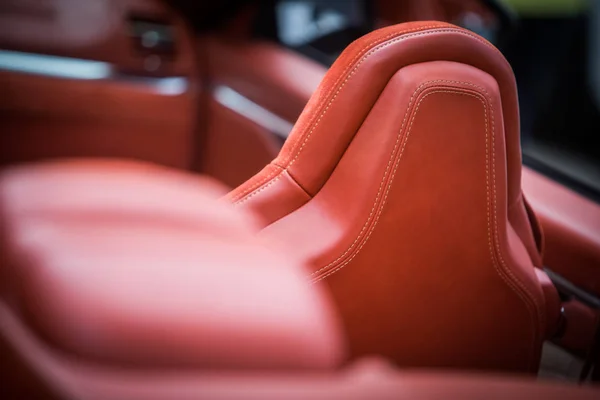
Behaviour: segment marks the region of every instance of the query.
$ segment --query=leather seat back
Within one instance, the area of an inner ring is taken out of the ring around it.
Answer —
[[[373,32],[350,45],[332,67],[309,102],[278,157],[254,177],[227,196],[238,206],[258,211],[264,218],[262,236],[286,242],[289,252],[308,267],[311,281],[329,286],[345,322],[353,355],[383,354],[401,365],[506,369],[536,372],[547,328],[546,301],[533,266],[540,264],[538,251],[520,189],[521,160],[520,155],[518,105],[514,77],[508,63],[492,45],[472,33],[449,24],[426,22],[399,25]]]

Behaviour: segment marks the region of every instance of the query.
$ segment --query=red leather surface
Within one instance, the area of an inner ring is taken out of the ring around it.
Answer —
[[[205,134],[205,140],[201,147],[201,160],[200,173],[213,177],[231,188],[233,188],[242,183],[251,175],[260,171],[277,153],[280,147],[280,140],[266,129],[218,103],[213,99],[208,99],[208,107],[207,128]]]
[[[1,296],[3,307],[11,307],[19,318],[24,318],[39,335],[67,354],[110,365],[134,365],[147,368],[168,366],[206,368],[326,368],[337,364],[342,356],[342,345],[335,319],[321,292],[308,286],[298,267],[276,253],[272,246],[259,243],[253,237],[256,224],[253,218],[234,210],[227,204],[214,199],[224,192],[212,182],[150,165],[121,162],[70,161],[48,166],[42,165],[4,171],[0,179],[0,215],[2,226]]]
[[[0,92],[8,94],[0,97],[0,118],[3,133],[0,138],[0,165],[5,165],[64,157],[117,157],[137,159],[184,169],[191,168],[193,152],[193,135],[196,94],[193,89],[178,95],[169,96],[156,92],[151,88],[133,83],[104,80],[94,81],[69,80],[0,71]]]
[[[292,51],[270,43],[258,40],[237,40],[205,35],[197,40],[197,51],[206,62],[206,72],[212,88],[224,86],[232,89],[248,99],[281,118],[292,123],[297,119],[307,101],[318,85],[326,70],[323,66]],[[276,156],[280,149],[282,140],[267,128],[251,121],[211,99],[209,103],[209,110],[205,144],[202,148],[202,163],[201,172],[217,178],[232,188],[236,187],[258,172]]]
[[[539,219],[545,236],[545,246],[543,259],[545,266],[582,288],[600,296],[600,206],[557,183],[528,168],[524,168],[522,180],[523,191]]]
[[[101,79],[71,79],[37,75],[12,71],[0,71],[0,123],[2,127],[0,138],[0,165],[4,165],[65,157],[115,157],[136,159],[184,169],[191,169],[196,153],[194,134],[199,85],[197,79],[201,66],[196,65],[191,33],[181,17],[159,0],[107,0],[91,1],[69,0],[49,0],[41,2],[2,0],[0,4],[0,48],[79,59],[105,61],[111,74]],[[158,70],[149,72],[145,68],[146,53],[139,51],[130,35],[129,17],[161,21],[171,25],[176,51],[173,56],[162,57]],[[148,75],[185,78],[188,86],[180,93],[167,94],[160,90],[162,83],[155,84],[145,81]]]
[[[600,293],[600,206],[576,194],[560,185],[525,167],[523,171],[522,185],[535,213],[541,221],[546,243],[544,254],[544,264],[581,287],[594,293]],[[212,69],[217,77],[243,91],[260,102],[276,99],[284,102],[291,109],[285,114],[296,115],[308,100],[316,87],[313,80],[322,78],[326,72],[324,68],[319,71],[315,68],[308,81],[295,79],[296,73],[288,72],[300,70],[306,75],[301,58],[284,50],[258,44],[239,43],[235,44],[214,40],[210,55],[216,55],[214,63],[220,67]],[[283,178],[268,187],[264,184],[244,201],[252,206],[269,221],[275,221],[281,213],[280,209],[294,210],[307,201],[301,190]],[[251,168],[245,168],[243,162],[221,162],[214,160],[215,170],[235,173],[235,179],[225,179],[228,183],[251,177],[257,166],[253,163]],[[275,208],[270,202],[253,202],[252,198],[274,186],[286,187],[280,191],[288,193],[297,192],[294,199],[285,200],[279,197]],[[251,52],[254,47],[264,47],[263,52],[252,61],[262,68],[252,68],[247,72],[238,61]],[[260,177],[277,176],[282,170],[281,166],[269,165],[263,173],[240,187],[248,190]],[[264,164],[275,150],[271,149],[257,156],[256,165]],[[395,7],[403,13],[417,6],[416,2],[407,9],[382,2],[381,7]],[[281,66],[270,81],[270,74],[261,75],[273,65]],[[531,242],[527,241],[528,251],[532,259],[537,258]],[[530,225],[523,217],[512,223]],[[248,146],[228,146],[228,152]],[[541,260],[535,260],[535,265],[542,265]],[[295,99],[290,104],[284,99]],[[274,57],[279,63],[270,63]],[[228,64],[231,71],[223,68]],[[517,229],[522,231],[528,226]],[[242,190],[238,188],[234,195]]]
[[[304,106],[321,81],[324,71],[324,67],[316,62],[292,51],[271,43],[259,40],[245,41],[228,40],[217,37],[205,37],[198,40],[199,51],[206,57],[208,72],[214,84],[228,86],[255,102],[291,123],[295,122]]]
[[[266,168],[227,196],[237,205],[261,213],[267,225],[260,236],[281,241],[295,258],[309,266],[310,280],[328,285],[343,316],[353,357],[378,353],[401,365],[504,369],[536,371],[543,338],[555,323],[557,299],[546,300],[533,266],[540,266],[536,243],[520,191],[520,153],[518,111],[514,77],[506,60],[489,43],[467,31],[445,24],[425,22],[400,25],[376,31],[354,42],[340,56],[310,100],[277,158]]]
[[[198,398],[225,399],[358,399],[377,398],[446,399],[507,398],[592,399],[598,397],[598,389],[566,386],[505,377],[427,372],[399,372],[380,362],[363,362],[341,371],[315,371],[338,364],[342,351],[335,320],[320,292],[308,288],[292,263],[273,252],[274,243],[257,242],[253,234],[257,225],[255,219],[213,199],[223,190],[212,182],[153,166],[123,162],[71,161],[4,171],[0,178],[1,263],[0,332],[0,382],[7,398],[149,399]],[[290,372],[301,367],[309,370]]]
[[[597,399],[600,392],[598,388],[553,383],[506,376],[494,376],[479,374],[456,374],[431,371],[417,373],[395,370],[378,360],[364,360],[341,371],[292,373],[270,372],[258,374],[245,371],[210,372],[204,371],[154,371],[130,369],[111,369],[88,364],[79,360],[66,359],[46,348],[19,327],[15,320],[0,318],[2,328],[10,325],[11,329],[1,329],[0,334],[10,345],[10,350],[26,356],[28,385],[22,393],[28,394],[28,398],[128,400],[191,399],[203,398],[228,400],[239,399],[283,399],[287,400],[324,399],[449,399],[541,399],[572,400]],[[4,316],[3,310],[0,306],[0,315]],[[12,363],[13,370],[18,364]]]
[[[277,159],[272,163],[288,170],[291,175],[308,193],[313,194],[318,191],[335,166],[362,122],[391,76],[401,67],[415,63],[436,60],[464,62],[488,72],[497,79],[504,99],[502,106],[505,116],[509,147],[507,151],[509,182],[517,182],[509,188],[509,198],[518,198],[520,177],[520,147],[518,141],[518,113],[515,83],[510,67],[499,52],[487,42],[473,34],[449,24],[434,22],[416,22],[389,27],[375,31],[357,40],[348,47],[333,65],[308,103]],[[238,201],[263,188],[261,196],[254,196],[252,203],[269,202],[269,188],[277,186],[277,176],[265,172],[257,175],[231,193],[230,198],[234,201]],[[280,215],[285,215],[289,210],[282,210]]]

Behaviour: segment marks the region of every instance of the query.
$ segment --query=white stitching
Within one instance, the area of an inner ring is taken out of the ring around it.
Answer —
[[[397,170],[399,165],[405,148],[412,131],[412,127],[421,104],[427,97],[433,94],[448,92],[453,93],[456,91],[444,90],[433,90],[435,91],[428,92],[423,96],[417,104],[406,133],[402,142],[402,147],[395,163],[393,171],[387,186],[383,201],[381,203],[378,209],[376,218],[367,235],[358,248],[350,257],[350,258],[335,268],[321,276],[313,278],[312,282],[313,284],[318,282],[338,271],[350,263],[360,252],[360,251],[367,242],[376,227],[383,210]],[[401,137],[402,129],[398,133],[398,137]],[[457,92],[455,93],[463,94],[463,92]],[[394,154],[392,154],[392,159],[394,158]]]
[[[537,317],[537,322],[543,330],[544,307],[540,307],[536,300],[536,298],[522,282],[512,271],[511,269],[507,267],[502,255],[498,231],[497,206],[496,180],[495,161],[495,149],[492,152],[492,177],[493,183],[492,188],[493,192],[494,224],[496,250],[498,257],[503,269],[520,289],[525,292],[529,299],[522,298],[527,305],[530,313],[533,317]],[[491,119],[493,133],[492,134],[492,150],[495,146],[495,125],[493,107],[490,99],[490,107],[492,108]],[[530,309],[529,300],[532,303],[533,309]],[[535,336],[537,331],[534,327],[533,331]],[[536,314],[536,308],[538,311]]]
[[[314,131],[347,82],[356,72],[359,66],[371,55],[388,46],[403,40],[413,37],[444,32],[456,33],[471,37],[496,51],[501,54],[494,46],[478,37],[460,29],[446,27],[445,25],[430,25],[432,26],[421,27],[417,30],[410,30],[399,32],[395,32],[384,37],[376,40],[363,47],[333,85],[334,88],[357,59],[362,56],[363,58],[355,65],[350,73],[346,77],[341,85],[336,89],[335,93],[328,103],[324,110],[320,110],[320,115],[313,125],[314,116],[307,125],[312,127],[309,131],[302,134],[292,147],[290,154],[283,163],[288,162],[298,143],[304,138],[304,140],[291,162],[278,173],[280,174],[293,165]],[[234,198],[236,204],[251,192],[265,184],[269,179],[273,179],[275,174],[269,174],[268,176],[257,183]],[[321,109],[327,100],[327,95],[318,107]],[[373,45],[376,46],[365,54],[363,52]],[[395,36],[395,38],[386,42],[387,39]],[[433,30],[425,31],[432,28]],[[409,32],[417,32],[411,34]],[[405,35],[402,34],[409,33]]]
[[[333,98],[329,100],[327,107],[323,110],[324,105],[327,101],[329,95],[331,91],[320,101],[317,108],[319,114],[315,113],[309,121],[307,126],[313,126],[315,119],[318,118],[317,123],[318,124],[322,117],[327,113],[328,109],[352,74],[350,75],[346,75],[350,69],[354,67],[357,68],[364,60],[355,66],[354,64],[359,58],[364,56],[367,49],[374,45],[379,45],[391,37],[421,30],[444,27],[444,25],[428,25],[430,26],[421,27],[417,30],[407,30],[390,34],[371,42],[363,47],[354,57],[350,63],[346,67],[336,80],[332,87],[334,89],[345,76],[346,77],[342,85],[337,88]],[[263,179],[249,189],[246,190],[234,198],[235,204],[252,191],[264,184],[275,175],[274,172]],[[300,134],[294,143],[288,155],[282,164],[286,164],[295,152],[298,145],[306,135],[306,130],[304,133]],[[315,127],[312,128],[308,134],[310,135]],[[281,174],[283,171],[279,171]],[[365,59],[369,56],[368,54]]]
[[[248,195],[254,190],[258,188],[272,178],[277,174],[281,174],[283,171],[282,167],[276,166],[276,169],[270,172],[266,177],[262,179],[256,184],[252,185],[250,189],[246,189],[239,194],[233,197],[231,200],[235,205],[239,203],[244,197]]]
[[[512,272],[507,267],[501,255],[498,235],[496,190],[495,175],[495,167],[492,163],[493,193],[492,203],[494,208],[494,243],[492,243],[492,236],[490,224],[490,202],[491,195],[489,181],[489,152],[488,113],[486,104],[480,94],[475,95],[464,91],[452,90],[436,90],[427,93],[422,97],[417,105],[410,124],[392,174],[387,187],[385,196],[377,212],[377,216],[366,237],[351,257],[342,264],[321,276],[312,279],[310,283],[315,284],[339,271],[350,263],[360,252],[374,231],[383,210],[405,147],[409,139],[413,124],[421,104],[428,96],[437,93],[452,93],[474,97],[480,101],[484,107],[486,152],[486,197],[488,244],[491,260],[498,275],[524,303],[529,314],[533,317],[537,316],[540,324],[540,314],[534,311],[540,308],[532,294]],[[490,99],[486,99],[490,102],[492,129],[492,159],[495,163],[495,124],[493,114],[493,106]],[[537,332],[533,318],[532,321],[532,336],[533,350],[537,337]],[[487,94],[486,90],[470,83],[452,81],[456,83],[461,83],[480,88]],[[501,266],[497,263],[496,254],[500,260]],[[397,136],[400,137],[403,128],[402,126]],[[533,360],[530,355],[529,362],[530,367]],[[327,268],[324,267],[315,272],[319,272]],[[424,85],[422,85],[413,94],[413,95]],[[375,208],[377,201],[377,197],[374,204]],[[409,108],[413,98],[411,97]],[[356,243],[357,238],[351,247]],[[382,182],[385,178],[385,173]]]
[[[443,32],[448,32],[464,34],[468,36],[475,37],[464,32],[453,29],[437,29],[439,30],[422,31],[401,36],[386,42],[380,43],[375,48],[370,50],[355,66],[338,89],[322,114],[308,133],[302,145],[295,156],[287,167],[292,166],[297,159],[305,145],[309,140],[320,121],[334,101],[339,93],[343,88],[351,77],[355,74],[362,63],[367,60],[367,58],[379,51],[398,42],[405,40],[412,37],[423,36]]]
[[[536,305],[535,299],[532,295],[507,267],[501,256],[500,245],[498,238],[497,209],[497,199],[495,175],[495,121],[493,105],[491,99],[488,99],[490,105],[491,115],[492,141],[491,145],[492,161],[492,185],[493,195],[491,195],[489,183],[489,155],[488,148],[489,144],[487,127],[488,123],[487,111],[485,112],[486,134],[486,184],[487,206],[488,242],[491,251],[494,265],[501,278],[524,303],[528,312],[533,317],[537,316],[535,311]],[[494,213],[494,235],[495,241],[492,246],[492,237],[490,231],[490,196],[493,203]],[[535,328],[535,323],[532,318],[531,322],[532,328],[532,348],[534,347],[537,336],[537,331]],[[498,254],[501,265],[501,269],[497,264],[495,254]],[[534,359],[530,358],[528,367],[530,367]],[[518,282],[516,287],[514,281]],[[522,292],[526,291],[526,295]]]
[[[403,130],[412,104],[416,94],[425,86],[437,83],[442,83],[463,84],[474,87],[484,91],[486,89],[468,82],[455,81],[451,80],[438,79],[438,80],[427,81],[418,86],[412,94],[408,103],[400,129],[400,130],[390,156],[382,179],[372,208],[366,221],[358,235],[354,241],[346,251],[336,259],[325,266],[310,274],[311,277],[330,267],[335,264],[352,250],[371,221],[371,218],[379,200],[390,166],[392,163],[396,149],[401,138],[400,134]]]
[[[239,205],[249,200],[254,196],[265,190],[269,187],[274,184],[285,175],[283,173],[287,171],[283,170],[273,179],[271,180],[265,185],[257,190],[253,191],[243,198],[234,203],[235,205]]]
[[[390,38],[395,36],[399,37],[404,34],[424,31],[430,29],[446,28],[446,25],[428,25],[417,29],[407,30],[392,33],[372,41],[360,49],[336,80],[332,87],[333,88],[337,87],[334,96],[329,101],[324,111],[323,107],[327,100],[327,95],[319,104],[318,109],[320,114],[318,118],[320,120],[326,113],[328,107],[332,104],[336,97],[361,63],[365,61],[371,54],[369,52],[373,50],[372,46],[378,46]],[[289,154],[283,164],[287,163],[292,156],[301,140],[307,135],[305,131],[295,142]],[[317,118],[315,114],[307,126],[312,126],[315,119]],[[354,64],[360,57],[364,57],[358,64]],[[337,86],[344,77],[344,81],[338,88]],[[345,75],[352,69],[353,70],[349,75]],[[330,90],[329,95],[332,94]]]

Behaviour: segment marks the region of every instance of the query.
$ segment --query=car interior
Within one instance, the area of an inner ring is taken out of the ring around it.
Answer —
[[[600,150],[596,143],[600,128],[600,1],[479,0],[223,0],[217,3],[186,0],[0,0],[0,397],[8,399],[489,399],[499,398],[598,399],[600,395]]]

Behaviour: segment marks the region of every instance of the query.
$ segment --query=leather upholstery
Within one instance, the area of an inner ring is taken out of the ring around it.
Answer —
[[[241,40],[212,36],[204,36],[196,41],[198,52],[205,61],[213,97],[215,88],[224,87],[232,89],[248,99],[291,124],[297,119],[307,100],[317,87],[325,71],[323,66],[289,50],[260,40]],[[277,155],[283,141],[280,135],[288,132],[273,133],[268,127],[226,108],[213,99],[209,99],[208,104],[207,126],[205,142],[201,149],[201,172],[217,179],[233,188],[243,183],[249,177],[258,172]]]
[[[538,217],[545,236],[545,242],[543,258],[544,265],[580,287],[600,297],[600,206],[528,168],[523,168],[523,190],[528,200]]]
[[[419,372],[397,371],[378,360],[363,360],[339,371],[330,371],[303,373],[264,372],[259,375],[243,371],[193,371],[186,373],[175,371],[156,371],[108,368],[70,360],[60,357],[39,346],[35,339],[17,331],[12,337],[14,349],[23,353],[38,351],[30,373],[27,388],[34,395],[20,398],[53,399],[79,399],[128,400],[195,399],[204,398],[230,400],[309,399],[320,400],[375,399],[426,399],[430,400],[449,399],[505,399],[509,398],[590,400],[598,398],[599,388],[577,386],[511,377],[476,374],[442,374],[433,371]]]
[[[41,2],[24,2],[20,0],[2,0],[0,6],[0,48],[39,54],[105,62],[105,76],[99,75],[93,79],[75,79],[5,70],[0,70],[0,123],[3,128],[0,137],[0,166],[64,157],[116,157],[143,160],[183,169],[191,169],[197,156],[195,130],[198,99],[200,86],[197,80],[201,66],[196,64],[191,33],[180,15],[158,0],[112,0],[92,1],[70,0],[48,0]],[[163,21],[171,25],[176,49],[174,55],[162,57],[156,71],[146,71],[147,54],[139,49],[128,33],[132,28],[128,19],[141,16],[152,21]],[[180,77],[188,82],[179,81],[178,87],[156,77]],[[67,72],[80,69],[67,64],[59,69]],[[44,65],[44,60],[28,62]]]
[[[557,298],[546,300],[534,268],[540,259],[520,189],[521,168],[518,109],[514,77],[508,63],[492,45],[468,31],[444,23],[426,22],[397,25],[376,31],[352,43],[336,61],[308,103],[277,158],[256,175],[227,196],[239,207],[254,210],[264,217],[263,239],[279,240],[298,261],[308,266],[311,281],[328,286],[343,317],[353,357],[374,353],[384,355],[400,365],[521,370],[536,372],[543,338],[555,323],[547,318],[556,315]]]
[[[202,150],[200,170],[202,174],[213,178],[226,185],[231,189],[244,182],[249,176],[260,171],[277,153],[281,145],[281,139],[263,127],[217,102],[213,99],[208,99],[208,109],[209,114],[206,123],[205,139],[201,146]]]
[[[204,368],[321,369],[337,365],[343,355],[343,346],[337,321],[322,292],[307,285],[297,266],[278,254],[273,247],[254,239],[256,224],[253,217],[233,210],[228,204],[215,200],[224,190],[213,182],[154,166],[127,162],[66,161],[52,165],[9,169],[0,176],[0,219],[2,226],[0,273],[1,330],[7,335],[19,326],[24,326],[18,336],[32,335],[48,342],[52,351],[70,359],[81,359],[94,364],[148,368]]]
[[[505,100],[502,104],[505,119],[507,142],[507,166],[510,185],[508,189],[510,199],[516,199],[520,192],[520,155],[518,110],[514,77],[507,62],[492,45],[472,33],[449,24],[434,22],[415,22],[388,27],[375,31],[352,43],[341,55],[331,68],[309,101],[278,157],[260,173],[228,195],[235,202],[244,201],[250,208],[263,209],[273,206],[269,193],[277,190],[279,186],[287,187],[286,179],[281,182],[284,169],[308,195],[314,195],[322,186],[338,162],[347,146],[392,75],[404,66],[421,62],[445,60],[466,63],[490,73],[498,82],[500,92]],[[277,203],[277,210],[273,220],[294,210]]]
[[[562,186],[523,166],[522,187],[531,205],[528,211],[540,254],[545,246],[543,263],[534,249],[528,252],[538,266],[544,264],[583,288],[593,293],[600,294],[600,207]],[[315,80],[319,80],[327,73],[325,68],[284,49],[258,42],[233,42],[210,38],[207,44],[202,42],[201,47],[206,50],[211,62],[210,74],[215,83],[229,85],[264,106],[281,106],[281,115],[297,116],[316,88]],[[209,143],[205,147],[205,167],[202,171],[232,186],[239,184],[250,177],[278,154],[272,135],[231,112],[219,109],[217,105],[212,105],[211,119],[213,123],[207,135]],[[405,20],[410,7],[417,11],[418,2],[412,2],[407,9],[406,4],[383,1],[377,7],[388,20]],[[544,278],[541,282],[546,292],[551,293],[555,290],[542,282],[547,282]],[[422,10],[435,10],[424,4]],[[302,80],[295,79],[301,75],[310,77]],[[252,62],[252,68],[245,68],[248,62]],[[541,231],[548,244],[544,246]],[[528,224],[527,220],[521,218],[522,223]],[[263,210],[264,215],[270,210]]]
[[[256,224],[252,216],[242,214],[213,199],[222,189],[214,183],[149,165],[122,162],[72,161],[7,170],[0,177],[0,214],[2,240],[0,316],[0,383],[7,398],[66,399],[163,399],[200,398],[223,399],[365,399],[369,398],[454,399],[525,397],[585,399],[596,398],[598,390],[491,376],[399,372],[378,360],[362,361],[340,371],[320,369],[337,365],[343,352],[334,317],[318,288],[306,286],[294,266],[273,252],[273,243],[258,243],[253,236]],[[261,367],[261,374],[249,372]],[[308,367],[311,371],[290,371]]]
[[[0,98],[0,120],[4,129],[0,139],[0,166],[63,157],[120,157],[149,161],[176,168],[188,169],[192,166],[195,94],[190,91],[175,96],[166,96],[136,85],[108,80],[68,80],[0,71],[0,92],[9,94]]]

